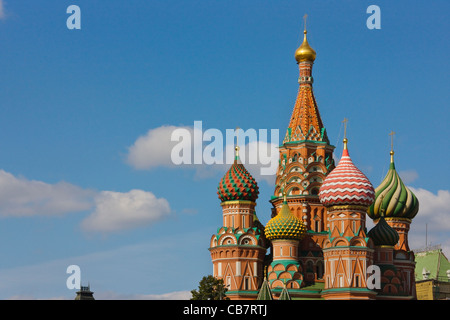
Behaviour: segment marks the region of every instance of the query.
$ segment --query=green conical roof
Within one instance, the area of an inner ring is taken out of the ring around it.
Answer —
[[[257,300],[273,300],[272,293],[268,282],[266,278],[264,278],[264,280],[258,293]]]
[[[291,298],[286,286],[287,285],[284,285],[283,289],[280,295],[279,300],[291,300]]]

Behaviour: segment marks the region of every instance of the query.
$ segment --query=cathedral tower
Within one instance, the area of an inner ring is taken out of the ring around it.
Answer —
[[[239,147],[236,147],[236,156],[233,164],[221,180],[218,187],[218,195],[221,202],[223,218],[223,226],[219,228],[216,234],[211,237],[209,249],[213,264],[213,277],[224,279],[224,283],[228,290],[226,294],[230,299],[256,299],[260,285],[263,281],[263,264],[266,251],[266,243],[263,226],[259,221],[256,214],[255,208],[259,190],[256,182],[241,162],[239,156]]]
[[[327,207],[328,233],[328,238],[323,247],[325,267],[325,287],[321,295],[326,299],[374,299],[375,293],[367,288],[367,269],[373,262],[373,250],[371,241],[366,234],[365,218],[367,209],[373,202],[375,195],[374,189],[368,178],[352,163],[347,147],[347,139],[344,139],[344,150],[338,165],[326,178],[320,189],[319,197],[322,204]]]
[[[412,220],[417,215],[419,208],[419,203],[417,198],[411,190],[405,186],[396,170],[394,160],[394,152],[392,147],[390,153],[390,166],[387,175],[381,183],[375,190],[375,201],[369,208],[367,212],[368,216],[373,219],[375,223],[379,223],[380,219],[385,219],[388,225],[394,229],[399,234],[399,239],[394,245],[394,264],[401,273],[401,280],[404,284],[404,290],[411,298],[415,298],[416,294],[415,289],[415,257],[413,251],[410,251],[408,240],[408,234]]]
[[[327,220],[325,207],[320,203],[318,195],[319,189],[327,174],[334,168],[333,153],[334,147],[330,143],[320,115],[313,91],[313,83],[312,68],[316,57],[316,53],[309,44],[307,38],[307,32],[305,27],[303,42],[295,53],[295,58],[299,67],[299,88],[293,111],[285,137],[279,149],[280,154],[279,165],[277,172],[275,190],[271,200],[273,206],[272,217],[276,216],[283,206],[283,194],[287,195],[287,203],[293,215],[302,220],[308,230],[307,234],[299,244],[300,261],[305,267],[305,280],[311,283],[317,280],[321,281],[323,274],[323,262],[322,253],[320,248],[325,240]]]

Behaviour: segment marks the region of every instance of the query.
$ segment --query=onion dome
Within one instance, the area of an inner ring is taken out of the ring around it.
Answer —
[[[251,175],[246,169],[242,163],[239,158],[238,152],[239,148],[236,146],[236,156],[233,164],[221,180],[219,184],[217,193],[219,198],[222,202],[224,201],[243,200],[249,200],[255,202],[258,197],[259,189],[257,184],[255,180]]]
[[[306,232],[306,228],[301,220],[292,214],[286,200],[286,195],[280,212],[276,216],[269,220],[265,228],[265,233],[266,237],[270,240],[282,239],[289,240],[298,240],[302,239]]]
[[[296,59],[298,63],[305,61],[309,61],[313,62],[315,60],[316,56],[316,52],[312,49],[307,40],[307,35],[306,37],[307,32],[308,31],[304,30],[304,38],[303,42],[300,46],[295,52],[295,59]]]
[[[411,190],[405,186],[395,168],[393,153],[395,152],[391,151],[391,160],[388,172],[381,184],[375,189],[375,201],[369,208],[367,212],[370,218],[375,219],[380,218],[383,209],[385,218],[392,218],[390,217],[413,219],[419,211],[419,202],[417,198]]]
[[[373,203],[375,194],[373,186],[369,180],[353,163],[349,155],[347,147],[347,139],[344,139],[344,148],[342,156],[339,163],[328,175],[324,181],[319,191],[319,197],[320,201],[324,206],[345,205],[350,205],[369,206]]]
[[[399,235],[396,230],[389,226],[382,215],[375,227],[372,228],[368,233],[368,235],[373,241],[376,246],[395,246],[399,240]]]

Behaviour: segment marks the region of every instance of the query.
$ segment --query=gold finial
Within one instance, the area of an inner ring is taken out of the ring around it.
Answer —
[[[347,144],[348,140],[346,136],[347,127],[348,119],[346,118],[345,117],[343,121],[342,121],[344,124],[344,137],[343,141],[344,145],[344,149],[347,149]]]
[[[391,136],[391,149],[390,153],[391,157],[391,161],[393,164],[394,160],[393,157],[394,153],[393,146],[393,141],[395,133],[396,132],[392,131],[388,134]]]
[[[316,56],[316,52],[312,49],[307,40],[306,33],[307,35],[306,22],[307,18],[307,14],[305,14],[304,19],[304,32],[303,30],[304,36],[303,42],[300,46],[296,51],[295,54],[295,58],[299,64],[301,62],[308,61],[312,62],[315,60]]]
[[[235,153],[235,157],[238,158],[239,156],[239,151],[240,149],[238,139],[238,130],[241,128],[237,127],[236,130],[236,140]]]
[[[383,207],[380,211],[380,217],[383,217],[384,219],[385,215],[385,210]]]

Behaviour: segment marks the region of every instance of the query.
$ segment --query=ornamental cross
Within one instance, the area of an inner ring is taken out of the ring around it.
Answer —
[[[393,140],[395,133],[396,132],[392,131],[388,134],[391,136],[391,151],[393,151]]]
[[[343,121],[342,121],[344,124],[344,139],[346,138],[346,134],[348,119],[346,118],[345,117]]]
[[[307,18],[307,14],[305,14],[303,18],[304,18],[304,29],[306,32],[306,24]]]

